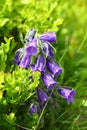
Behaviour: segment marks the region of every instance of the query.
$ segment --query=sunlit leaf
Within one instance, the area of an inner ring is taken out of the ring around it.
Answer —
[[[0,19],[0,27],[2,27],[10,20],[7,18],[2,18],[4,19]]]

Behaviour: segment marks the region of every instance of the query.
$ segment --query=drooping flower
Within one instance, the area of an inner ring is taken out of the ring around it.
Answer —
[[[41,37],[39,37],[41,41],[52,42],[56,42],[56,34],[53,32],[48,32],[50,33],[45,33],[41,35],[39,36]]]
[[[48,69],[54,76],[55,77],[56,77],[60,74],[62,73],[62,68],[60,68],[56,62],[52,60],[51,62],[51,60],[47,60],[46,64]]]
[[[73,89],[71,89],[64,87],[60,87],[58,90],[58,92],[63,98],[67,100],[68,104],[71,104],[69,103],[74,101],[74,97],[76,93]]]
[[[25,53],[22,58],[20,62],[19,67],[23,68],[27,68],[26,69],[29,67],[31,61],[31,57]]]
[[[36,58],[36,61],[34,65],[32,65],[32,67],[33,71],[37,71],[44,72],[45,70],[45,66],[46,62],[45,64],[45,59],[43,55],[42,54],[40,55]]]
[[[21,48],[17,50],[16,53],[14,60],[14,61],[18,66],[20,62],[23,55],[24,49],[25,48]]]
[[[41,77],[43,82],[47,87],[49,89],[51,89],[58,83],[55,81],[54,80],[50,74],[48,73],[42,73]]]
[[[41,109],[39,104],[33,104],[30,109],[29,112],[31,114],[35,113],[39,115],[40,115]]]
[[[38,40],[34,39],[32,41],[28,43],[25,49],[27,53],[27,55],[30,55],[35,56],[38,51],[37,45],[37,41]]]
[[[43,43],[42,45],[42,49],[46,55],[47,57],[52,58],[54,57],[54,53],[52,48],[50,44],[48,43]]]
[[[37,95],[39,99],[42,103],[45,103],[48,99],[48,95],[46,94],[47,93],[42,90],[43,89],[37,88]]]
[[[36,105],[32,105],[32,106],[29,111],[30,114],[37,113],[37,109]]]
[[[31,29],[27,34],[25,37],[25,39],[27,42],[31,42],[33,39],[35,35],[36,31],[35,29]]]

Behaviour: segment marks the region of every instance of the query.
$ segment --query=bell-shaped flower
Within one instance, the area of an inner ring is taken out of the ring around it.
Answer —
[[[50,42],[56,42],[56,36],[55,32],[48,32],[50,33],[45,33],[41,35],[39,36],[41,37],[39,37],[41,41]]]
[[[48,89],[51,89],[58,83],[55,81],[54,80],[50,74],[48,73],[42,73],[41,77],[43,82],[46,86]]]
[[[76,93],[73,89],[71,89],[64,87],[60,87],[58,90],[58,92],[63,98],[67,100],[68,104],[71,104],[69,103],[74,101],[74,97]]]
[[[55,77],[56,77],[60,74],[62,73],[62,68],[60,68],[56,62],[52,60],[51,62],[51,60],[47,60],[46,63],[48,69],[54,76]]]
[[[32,105],[32,106],[29,111],[30,114],[37,113],[37,109],[36,105]]]
[[[48,57],[50,58],[54,57],[54,54],[53,49],[49,43],[43,43],[42,46],[42,50],[45,54],[47,58]]]
[[[22,58],[20,62],[19,67],[28,69],[30,65],[31,59],[31,57],[25,53]]]
[[[21,48],[17,50],[16,53],[14,60],[14,61],[18,66],[20,62],[24,52],[24,48]]]
[[[48,95],[46,94],[47,93],[42,90],[43,89],[37,88],[37,95],[39,99],[42,103],[45,103],[48,99]]]
[[[33,104],[30,108],[29,113],[31,114],[35,113],[39,115],[40,115],[41,109],[39,104]]]
[[[27,53],[27,55],[30,55],[35,56],[37,53],[38,49],[37,45],[37,41],[38,40],[34,39],[32,41],[27,44],[25,49]]]
[[[36,58],[35,64],[31,66],[33,70],[33,71],[37,71],[44,72],[45,70],[45,63],[46,65],[45,60],[45,58],[42,54],[40,55]]]

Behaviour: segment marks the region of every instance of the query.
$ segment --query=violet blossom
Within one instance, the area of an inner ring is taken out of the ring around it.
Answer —
[[[58,90],[58,92],[63,98],[67,100],[68,104],[71,104],[69,103],[74,101],[74,97],[76,93],[73,89],[71,89],[64,87],[60,87]]]
[[[58,83],[55,81],[54,80],[50,74],[48,73],[42,73],[41,77],[43,82],[46,86],[48,89],[51,89]]]
[[[48,69],[54,76],[55,77],[56,77],[60,74],[62,73],[62,68],[60,68],[56,62],[52,60],[47,60],[46,64]]]
[[[42,103],[45,103],[48,99],[48,94],[47,96],[46,92],[39,88],[37,88],[37,95],[39,99]]]
[[[39,36],[41,37],[39,37],[41,41],[52,42],[56,42],[56,34],[53,32],[48,32],[50,33],[45,33],[41,35]]]
[[[20,62],[19,67],[23,68],[27,68],[25,69],[29,68],[31,60],[31,57],[29,56],[25,53],[22,58]]]
[[[34,39],[32,41],[27,44],[25,49],[27,53],[27,55],[35,56],[37,53],[38,52],[37,41],[38,40]]]
[[[40,55],[36,58],[35,64],[31,65],[31,66],[33,70],[33,71],[37,71],[44,72],[45,70],[45,63],[46,65],[45,60],[45,58],[42,54]]]
[[[49,43],[43,43],[42,47],[43,51],[47,57],[52,58],[54,57],[54,54],[53,49]]]

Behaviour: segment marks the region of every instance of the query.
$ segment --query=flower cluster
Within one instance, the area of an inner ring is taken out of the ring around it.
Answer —
[[[33,71],[39,71],[41,74],[41,79],[45,86],[46,86],[46,90],[48,91],[52,90],[55,86],[56,85],[59,83],[54,80],[62,73],[62,68],[55,62],[54,57],[54,49],[52,45],[51,46],[51,42],[56,42],[56,34],[53,32],[45,33],[41,35],[38,36],[35,29],[31,29],[28,33],[25,38],[26,43],[24,47],[19,49],[16,51],[16,55],[14,59],[14,61],[19,67],[27,69],[30,67],[31,67]],[[41,102],[44,106],[45,102],[49,99],[49,96],[45,90],[40,87],[38,87],[37,90],[37,96],[39,100],[39,104],[37,103],[32,105],[30,109],[30,114],[35,113],[39,114],[41,109]],[[58,93],[65,99],[66,99],[68,103],[73,102],[75,93],[76,92],[72,89],[71,89],[64,87],[59,87],[58,89]],[[33,58],[34,57],[36,58]],[[33,60],[34,59],[36,60]]]

